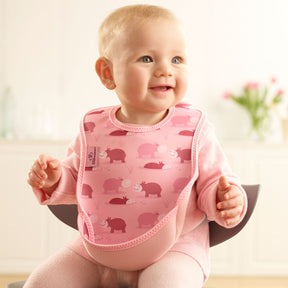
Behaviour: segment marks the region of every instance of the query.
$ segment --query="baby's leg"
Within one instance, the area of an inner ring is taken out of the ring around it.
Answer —
[[[176,288],[201,288],[204,281],[204,277],[203,272],[198,263],[192,258],[182,253],[174,252],[168,252],[162,259],[143,270],[140,274],[139,277],[138,287],[141,288]]]
[[[98,265],[95,264],[82,257],[71,250],[67,248],[64,248],[57,253],[49,258],[32,273],[23,288],[61,288],[66,287],[73,288],[77,288],[81,287],[86,288],[93,288],[98,287],[97,283],[100,281],[100,277],[99,272]]]
[[[81,256],[68,248],[64,248],[52,256],[34,271],[32,273],[23,288],[61,288],[65,287],[74,288],[98,288],[102,287],[109,288],[117,288],[121,286],[137,287],[138,273],[137,271],[131,272],[120,271],[102,266],[101,264],[97,264]]]

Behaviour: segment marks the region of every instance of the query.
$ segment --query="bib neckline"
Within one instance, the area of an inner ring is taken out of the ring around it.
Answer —
[[[109,117],[111,122],[118,128],[129,132],[139,132],[137,133],[145,132],[149,132],[154,131],[162,127],[167,124],[166,123],[170,121],[173,116],[175,110],[174,106],[169,108],[166,117],[159,122],[153,125],[141,125],[128,123],[124,123],[119,121],[116,116],[117,111],[121,108],[121,105],[118,105],[113,107],[112,108],[109,113]]]

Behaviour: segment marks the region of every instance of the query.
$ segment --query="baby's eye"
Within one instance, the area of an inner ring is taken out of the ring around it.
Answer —
[[[183,62],[181,57],[177,56],[176,56],[172,58],[171,62],[174,64],[179,64]]]
[[[153,59],[149,56],[144,56],[140,58],[140,61],[144,63],[149,63],[153,62]]]

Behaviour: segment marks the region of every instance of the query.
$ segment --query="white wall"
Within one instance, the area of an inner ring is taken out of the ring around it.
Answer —
[[[193,0],[189,1],[183,0],[148,0],[144,1],[114,0],[99,1],[93,0],[0,0],[0,87],[2,91],[7,84],[11,86],[17,98],[18,108],[18,134],[22,137],[71,138],[76,133],[81,116],[86,110],[98,106],[118,103],[115,95],[102,87],[94,71],[94,64],[97,57],[97,30],[104,17],[112,10],[122,5],[142,2],[162,5],[172,10],[182,20],[189,37],[190,73],[191,81],[189,91],[185,100],[207,110],[221,137],[240,137],[246,130],[239,128],[239,123],[247,123],[241,111],[221,98],[223,91],[239,89],[242,84],[249,80],[268,81],[272,75],[281,80],[284,89],[288,89],[288,60],[287,56],[288,46],[287,34],[288,30],[288,0]],[[238,130],[233,128],[238,125]]]
[[[2,86],[4,81],[4,22],[5,24],[4,17],[4,1],[1,0],[0,3],[0,89],[1,92],[3,88]],[[0,120],[0,124],[1,126],[1,122]]]

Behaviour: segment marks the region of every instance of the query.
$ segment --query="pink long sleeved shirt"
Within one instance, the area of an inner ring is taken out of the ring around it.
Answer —
[[[200,264],[206,278],[209,272],[209,241],[208,220],[214,221],[223,226],[227,226],[216,207],[216,194],[220,175],[225,175],[230,183],[239,187],[243,192],[246,202],[240,220],[245,216],[247,199],[238,178],[233,174],[221,148],[215,137],[213,129],[201,111],[188,108],[184,103],[171,108],[165,119],[153,126],[139,126],[120,123],[115,117],[119,106],[96,109],[87,113],[83,119],[79,136],[69,147],[67,157],[62,164],[62,176],[59,185],[50,198],[42,190],[34,190],[39,202],[44,205],[59,204],[78,204],[79,210],[78,226],[86,251],[92,259],[110,267],[123,270],[137,270],[142,269],[154,262],[168,251],[179,251],[192,257]],[[122,258],[134,260],[123,263]]]

